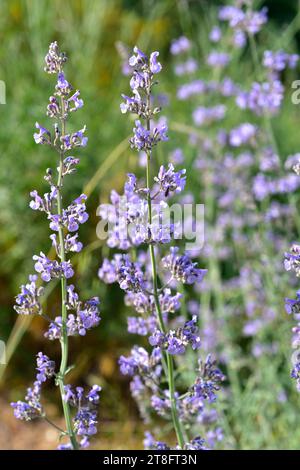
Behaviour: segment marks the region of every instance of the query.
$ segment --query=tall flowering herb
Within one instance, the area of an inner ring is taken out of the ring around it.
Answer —
[[[208,447],[202,437],[194,437],[194,426],[213,421],[206,418],[206,406],[214,402],[223,376],[209,355],[205,361],[199,360],[198,368],[195,372],[195,383],[186,390],[182,391],[182,384],[175,384],[177,359],[186,353],[187,348],[198,351],[201,344],[199,335],[197,315],[184,319],[174,314],[180,310],[182,294],[173,290],[181,283],[190,285],[201,282],[207,271],[197,267],[188,254],[181,254],[178,247],[173,247],[162,257],[162,248],[172,241],[177,229],[176,225],[164,220],[163,209],[171,197],[182,192],[186,181],[185,170],[176,171],[173,164],[160,167],[157,176],[152,177],[154,147],[162,142],[168,140],[166,122],[162,117],[155,123],[154,118],[161,110],[154,105],[153,88],[157,83],[156,77],[163,69],[158,59],[159,52],[152,52],[149,57],[135,46],[134,53],[128,60],[132,76],[130,80],[131,96],[124,95],[120,108],[122,113],[132,113],[137,115],[130,144],[132,148],[146,155],[146,185],[138,181],[135,175],[129,173],[122,197],[112,190],[110,206],[100,206],[100,216],[109,222],[108,245],[113,248],[136,251],[135,260],[127,253],[115,254],[113,260],[105,259],[99,270],[99,277],[109,284],[117,281],[125,293],[125,304],[136,310],[137,316],[128,317],[128,332],[148,337],[152,352],[135,345],[129,357],[121,356],[119,362],[121,373],[132,378],[130,386],[132,395],[136,400],[143,418],[148,423],[153,412],[166,420],[170,420],[177,438],[176,448],[201,450]],[[153,449],[169,449],[168,445],[154,439],[151,433],[146,433],[145,447]],[[221,429],[212,430],[210,435],[220,439]],[[209,447],[213,446],[214,438],[210,439]],[[141,250],[147,245],[146,253]]]
[[[97,415],[100,387],[96,384],[87,393],[80,387],[74,388],[65,382],[70,366],[68,362],[69,337],[76,335],[84,336],[88,330],[98,325],[100,321],[99,310],[99,299],[94,297],[84,302],[80,301],[74,286],[68,281],[75,274],[69,256],[73,252],[81,252],[82,244],[78,239],[78,229],[88,218],[85,204],[86,196],[82,194],[65,207],[63,201],[63,187],[65,178],[75,173],[79,158],[69,155],[77,148],[86,146],[85,126],[80,130],[73,132],[67,131],[67,122],[71,114],[83,106],[83,101],[78,90],[74,91],[65,76],[64,67],[68,57],[60,51],[56,42],[51,45],[45,59],[45,71],[50,74],[55,74],[57,79],[54,92],[47,107],[47,115],[54,120],[54,133],[37,123],[34,139],[37,144],[50,146],[57,153],[57,177],[52,169],[47,169],[44,179],[49,185],[49,191],[42,196],[35,190],[30,193],[31,198],[30,207],[34,210],[45,212],[51,231],[50,239],[56,253],[56,259],[50,259],[42,252],[33,256],[35,270],[37,274],[31,275],[27,284],[21,286],[21,292],[16,298],[15,309],[19,315],[42,315],[49,323],[49,327],[44,336],[50,340],[59,340],[61,347],[61,361],[59,366],[40,351],[37,356],[37,374],[33,387],[28,389],[25,399],[12,404],[16,418],[27,421],[37,418],[43,418],[60,431],[61,435],[68,438],[68,443],[59,445],[59,449],[77,449],[89,446],[89,438],[97,432]],[[41,401],[42,386],[48,379],[53,379],[59,388],[61,397],[66,429],[60,429],[48,419]],[[59,278],[61,286],[61,314],[53,319],[44,314],[41,302],[44,290],[42,284]],[[77,411],[71,413],[71,407]]]

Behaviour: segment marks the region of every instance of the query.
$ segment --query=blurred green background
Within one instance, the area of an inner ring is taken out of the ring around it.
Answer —
[[[32,255],[42,250],[47,253],[49,246],[48,225],[40,214],[28,209],[29,192],[34,188],[42,192],[45,188],[42,178],[45,168],[53,165],[53,154],[47,148],[36,146],[32,137],[35,121],[46,124],[45,109],[54,86],[54,79],[43,72],[43,61],[50,42],[56,40],[68,55],[67,78],[79,90],[85,102],[84,108],[71,117],[74,129],[87,125],[88,147],[81,152],[79,171],[66,188],[69,198],[76,196],[83,190],[88,193],[89,222],[79,230],[85,245],[83,253],[74,259],[76,266],[76,283],[84,299],[97,294],[102,300],[102,323],[89,336],[72,340],[71,357],[78,364],[70,379],[79,382],[83,377],[87,383],[100,382],[104,389],[100,414],[101,418],[100,437],[97,446],[116,448],[141,448],[142,427],[134,404],[131,400],[126,380],[119,375],[117,361],[119,354],[128,351],[135,339],[126,334],[126,314],[119,288],[114,286],[107,287],[97,279],[97,271],[106,250],[96,236],[96,209],[100,201],[107,202],[110,189],[121,190],[127,172],[137,168],[136,155],[129,148],[130,122],[119,112],[120,94],[128,91],[128,78],[121,75],[121,62],[115,43],[120,40],[131,48],[136,44],[145,51],[160,50],[164,71],[160,79],[160,91],[168,94],[172,104],[163,112],[170,120],[170,141],[164,148],[166,153],[182,141],[182,135],[176,131],[174,123],[189,124],[189,104],[176,102],[176,80],[173,73],[169,48],[171,40],[183,34],[194,40],[200,62],[206,47],[205,38],[216,15],[216,6],[222,2],[178,0],[118,0],[9,0],[0,2],[0,78],[6,82],[6,105],[1,105],[0,145],[1,149],[0,166],[0,339],[7,342],[8,367],[0,366],[1,379],[0,418],[0,448],[33,448],[55,446],[55,438],[44,429],[15,422],[7,405],[12,400],[20,398],[34,375],[34,356],[40,349],[54,357],[59,357],[59,346],[43,340],[44,321],[18,318],[13,309],[14,297],[32,269]],[[237,426],[234,440],[228,439],[232,447],[255,445],[255,434],[259,428],[265,434],[258,445],[299,448],[300,423],[296,416],[300,401],[292,391],[289,402],[274,410],[264,409],[266,395],[278,377],[270,375],[259,396],[242,398],[232,411],[237,421],[242,420],[246,400],[249,412],[254,414],[251,438],[240,437],[244,431]],[[270,45],[280,37],[289,50],[296,50],[299,40],[298,1],[270,1],[259,3],[269,5],[270,19],[268,41]],[[283,154],[295,152],[299,143],[299,111],[286,105],[281,116],[275,123]],[[50,316],[58,313],[60,297],[50,291],[45,308]],[[52,391],[48,395],[50,409],[57,415],[57,397]],[[289,327],[282,326],[283,340],[289,348]],[[280,415],[275,428],[268,426],[275,415]],[[290,388],[287,370],[282,374],[286,387]],[[191,183],[197,192],[196,177]],[[238,78],[240,71],[237,63],[235,73]],[[186,158],[193,158],[188,149]],[[38,438],[43,432],[43,442]],[[246,52],[245,63],[249,60]]]

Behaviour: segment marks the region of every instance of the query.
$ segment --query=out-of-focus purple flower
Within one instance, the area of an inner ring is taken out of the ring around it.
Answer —
[[[177,39],[172,41],[170,49],[171,54],[176,55],[178,55],[188,51],[191,47],[191,43],[190,43],[189,39],[184,36],[182,36]]]
[[[222,120],[224,117],[227,109],[225,105],[216,105],[218,106],[211,107],[207,107],[201,106],[197,107],[193,113],[193,119],[196,125],[200,126],[204,124],[211,124],[212,122]]]
[[[296,381],[296,383],[297,391],[300,392],[300,362],[297,362],[294,366],[291,372],[291,378],[295,379]]]
[[[268,20],[267,15],[267,8],[263,8],[259,11],[255,11],[250,8],[245,11],[237,6],[225,6],[220,8],[219,13],[219,19],[222,21],[228,21],[230,26],[235,29],[242,30],[252,35],[256,34],[260,31],[262,27]]]
[[[219,26],[214,26],[211,31],[210,30],[209,37],[210,41],[215,43],[219,42],[222,37],[222,32]]]
[[[102,266],[99,268],[98,273],[99,278],[105,282],[105,283],[110,284],[116,282],[117,278],[116,268],[115,264],[114,264],[107,259],[104,259],[103,262]]]
[[[274,52],[269,50],[265,50],[263,58],[263,65],[267,68],[273,71],[280,72],[287,68],[295,68],[299,59],[299,54],[289,54],[282,50]]]
[[[272,80],[271,82],[267,82],[259,83],[255,82],[253,83],[249,92],[245,92],[241,91],[237,93],[236,101],[237,105],[242,109],[249,109],[257,115],[271,114],[272,115],[276,114],[279,110],[283,99],[284,88],[280,80]]]
[[[176,64],[174,70],[176,75],[179,76],[185,75],[192,74],[196,72],[198,68],[198,64],[197,61],[192,58],[189,58],[184,62]]]
[[[221,68],[227,66],[230,60],[230,55],[224,52],[212,51],[208,56],[206,60],[207,64],[212,67]]]
[[[184,161],[184,157],[182,149],[178,148],[176,148],[170,153],[169,158],[170,163],[177,164],[182,164]]]
[[[229,144],[233,147],[239,147],[253,141],[257,133],[257,127],[254,125],[250,123],[244,123],[239,126],[231,130],[229,134]]]
[[[186,100],[191,97],[195,95],[200,95],[206,92],[207,88],[205,84],[202,80],[195,80],[191,82],[183,85],[181,85],[178,89],[177,94],[177,98],[180,100]]]
[[[240,30],[235,30],[233,34],[233,45],[239,48],[243,48],[246,44],[247,40],[247,37],[244,31]]]

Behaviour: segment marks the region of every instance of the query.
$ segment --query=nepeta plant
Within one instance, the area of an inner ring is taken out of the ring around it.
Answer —
[[[170,51],[174,58],[174,72],[178,78],[177,99],[185,104],[173,119],[179,131],[186,134],[189,140],[169,156],[172,163],[187,151],[192,155],[196,187],[200,189],[205,204],[206,222],[206,241],[200,256],[208,265],[208,275],[201,286],[203,294],[201,305],[201,338],[229,369],[234,360],[240,361],[242,355],[247,361],[250,353],[255,360],[252,367],[253,376],[260,369],[255,361],[267,357],[279,357],[280,345],[273,332],[275,324],[279,326],[279,318],[276,311],[279,300],[282,296],[277,287],[283,285],[282,253],[286,244],[286,238],[297,229],[292,221],[295,210],[295,201],[292,194],[299,189],[300,179],[293,173],[286,174],[283,167],[282,142],[277,142],[276,119],[281,111],[292,73],[299,61],[299,55],[278,49],[263,50],[263,45],[267,43],[267,9],[256,11],[254,1],[235,0],[231,5],[218,8],[216,21],[209,30],[207,43],[200,46],[203,53],[201,68],[194,56],[197,45],[187,38],[181,37],[172,42]],[[246,64],[247,53],[251,62],[253,73],[246,76],[241,74],[237,64]],[[284,166],[289,170],[299,163],[299,154],[289,156]],[[240,338],[236,342],[241,348],[232,348],[231,337]],[[188,110],[183,118],[183,108]],[[195,295],[199,292],[196,284]]]
[[[214,403],[223,376],[209,355],[204,362],[199,358],[197,373],[194,369],[195,382],[185,391],[176,370],[181,357],[190,349],[197,351],[201,344],[199,335],[197,315],[185,319],[174,314],[181,309],[182,294],[178,290],[179,283],[190,285],[201,282],[207,271],[197,267],[188,254],[180,254],[178,247],[173,247],[162,257],[163,248],[172,241],[177,229],[176,224],[164,221],[163,210],[170,198],[184,190],[186,179],[185,170],[176,171],[173,165],[161,166],[157,175],[152,179],[155,146],[167,139],[167,125],[162,118],[156,123],[153,118],[161,111],[154,103],[153,88],[157,84],[156,77],[163,67],[158,60],[159,52],[152,52],[149,58],[135,46],[134,53],[129,59],[129,67],[132,75],[130,82],[132,96],[122,95],[124,100],[120,107],[122,113],[132,113],[138,116],[130,142],[133,149],[144,152],[146,156],[146,167],[145,184],[129,173],[122,197],[113,190],[111,194],[111,205],[100,206],[100,216],[109,222],[108,243],[109,247],[132,251],[131,253],[115,254],[112,261],[105,259],[99,270],[99,277],[107,283],[117,282],[126,293],[125,303],[136,310],[137,316],[128,317],[128,329],[130,333],[146,336],[152,349],[148,351],[142,347],[134,346],[129,357],[121,356],[119,362],[121,373],[131,377],[131,393],[136,400],[144,421],[149,422],[153,411],[165,420],[170,421],[177,438],[177,443],[173,448],[202,450],[206,447],[204,439],[194,434],[194,425],[207,422],[206,403]],[[170,449],[166,443],[155,440],[150,433],[146,433],[145,446],[152,449]],[[211,435],[221,435],[218,428]],[[147,252],[142,250],[146,244]]]
[[[34,210],[45,212],[52,233],[50,238],[56,253],[56,259],[50,259],[43,252],[33,257],[36,274],[29,277],[29,282],[21,287],[21,292],[16,298],[15,310],[21,315],[40,315],[51,323],[45,335],[50,341],[58,339],[61,345],[61,361],[58,369],[54,362],[41,352],[37,353],[37,374],[33,387],[28,389],[25,399],[12,404],[16,418],[27,421],[37,418],[43,418],[59,430],[62,436],[67,436],[69,442],[58,447],[62,449],[77,449],[89,446],[89,438],[97,432],[97,409],[99,402],[100,387],[96,384],[86,393],[82,387],[74,388],[66,382],[66,376],[71,368],[68,361],[69,337],[76,335],[85,335],[88,330],[98,325],[100,321],[98,296],[84,302],[80,301],[73,284],[68,283],[74,272],[69,256],[73,252],[81,252],[82,244],[78,239],[78,229],[88,218],[85,203],[86,197],[83,193],[66,207],[63,196],[63,187],[65,178],[75,173],[79,158],[70,155],[76,148],[85,147],[88,139],[85,135],[85,126],[79,131],[71,132],[66,128],[70,115],[84,105],[78,90],[72,92],[72,87],[65,77],[64,66],[68,58],[60,51],[56,42],[51,45],[45,59],[45,71],[50,74],[56,74],[57,80],[54,93],[50,98],[46,114],[55,121],[53,133],[36,122],[37,131],[34,135],[34,139],[37,144],[50,146],[57,154],[56,173],[51,169],[47,169],[44,179],[49,185],[49,191],[42,196],[35,190],[30,193],[31,198],[30,207]],[[51,378],[59,388],[61,397],[66,429],[61,429],[49,420],[41,401],[42,385]],[[59,278],[61,288],[61,314],[54,319],[49,318],[43,311],[41,301],[44,290],[38,279],[46,283]],[[71,408],[77,409],[75,413],[71,413]]]

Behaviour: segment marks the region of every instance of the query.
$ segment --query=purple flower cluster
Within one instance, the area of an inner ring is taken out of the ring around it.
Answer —
[[[221,7],[219,11],[219,18],[221,21],[225,21],[229,23],[230,27],[237,31],[245,32],[250,35],[254,35],[258,33],[267,21],[267,8],[257,11],[251,9],[251,1],[249,6],[249,2],[246,0],[236,0],[234,5]]]
[[[36,282],[37,280],[37,275],[29,275],[29,282],[26,284],[21,286],[21,293],[16,296],[16,303],[14,306],[14,308],[18,314],[28,315],[32,315],[37,314],[37,315],[42,314],[42,307],[39,299],[43,294],[44,290],[43,287],[38,287]]]
[[[55,363],[51,360],[45,355],[40,351],[37,356],[37,376],[32,388],[27,388],[27,393],[25,397],[25,401],[20,401],[11,403],[11,405],[14,410],[14,414],[17,419],[28,421],[42,416],[44,412],[41,402],[41,391],[42,383],[46,381],[49,378],[55,376]]]
[[[41,384],[39,381],[35,381],[32,388],[27,388],[27,393],[25,397],[25,401],[20,400],[16,402],[12,402],[11,405],[14,411],[14,416],[18,419],[28,421],[30,421],[36,418],[41,417],[42,413],[42,406],[40,402],[41,394]]]
[[[200,338],[198,332],[197,322],[197,318],[195,315],[193,318],[185,323],[184,326],[179,328],[175,330],[171,330],[166,334],[162,333],[158,328],[153,332],[149,338],[149,341],[152,346],[157,346],[166,351],[171,355],[184,354],[186,350],[187,345],[190,344],[193,350],[199,349],[201,344]]]
[[[35,263],[34,267],[36,272],[40,274],[43,281],[48,282],[55,278],[59,278],[64,277],[67,279],[73,276],[74,272],[70,261],[64,261],[60,263],[56,260],[51,260],[42,252],[40,252],[40,256],[34,254],[33,259]]]
[[[298,63],[299,57],[297,54],[289,54],[282,50],[275,52],[269,50],[265,50],[263,58],[263,65],[267,68],[274,72],[280,72],[287,68],[294,69]]]
[[[284,88],[280,80],[273,80],[261,83],[255,82],[253,83],[249,92],[240,91],[237,95],[236,100],[236,104],[242,109],[248,109],[255,113],[258,117],[267,113],[273,115],[277,113],[280,109],[282,102],[284,94]]]
[[[196,379],[195,384],[191,387],[191,391],[192,397],[195,397],[212,402],[216,400],[216,393],[220,388],[220,384],[225,378],[222,372],[217,368],[214,359],[213,361],[209,354],[204,362],[199,361],[199,375]]]
[[[186,62],[178,63],[176,66],[174,71],[177,76],[187,75],[195,73],[197,71],[198,67],[197,61],[192,58],[190,58],[185,61]]]
[[[297,175],[291,174],[275,179],[268,177],[264,174],[258,173],[255,177],[253,181],[253,186],[252,190],[254,195],[257,200],[262,200],[266,198],[271,195],[284,194],[293,193],[299,188],[300,184],[299,178]]]
[[[218,105],[216,106],[207,108],[202,106],[196,108],[194,112],[193,113],[193,119],[195,124],[199,126],[201,126],[205,124],[211,124],[212,122],[222,120],[225,116],[226,111],[226,107],[223,105]]]
[[[97,385],[93,385],[89,392],[84,395],[84,389],[81,387],[76,387],[75,389],[69,385],[65,385],[64,390],[64,401],[68,403],[73,407],[77,409],[76,413],[73,419],[75,432],[81,439],[81,447],[88,448],[90,437],[97,433],[98,416],[97,409],[99,404],[101,387]]]
[[[177,39],[172,41],[171,47],[170,50],[173,55],[176,55],[181,54],[190,50],[191,46],[189,39],[184,36],[181,36],[181,37]]]
[[[207,272],[207,270],[197,268],[197,263],[192,262],[187,254],[182,255],[178,254],[179,248],[177,247],[170,247],[170,253],[162,259],[162,265],[164,269],[168,270],[172,277],[173,278],[185,284],[193,284],[196,282],[202,282],[203,278]]]
[[[158,175],[154,177],[155,184],[152,190],[146,188],[141,185],[138,186],[136,178],[134,174],[127,174],[128,178],[124,186],[124,191],[123,195],[119,195],[114,189],[110,195],[111,204],[101,204],[98,210],[98,214],[107,224],[108,237],[107,244],[112,248],[117,247],[124,250],[146,243],[161,244],[169,243],[176,232],[176,228],[174,224],[170,223],[170,219],[166,204],[166,200],[173,195],[181,193],[184,188],[186,179],[185,174],[185,169],[177,171],[170,162],[167,169],[162,165],[159,170]],[[152,199],[151,222],[149,219],[149,206],[147,200],[148,194]]]
[[[161,166],[157,177],[154,177],[154,181],[158,182],[161,191],[163,192],[165,197],[168,197],[169,194],[182,192],[185,186],[186,180],[185,174],[186,170],[184,169],[177,172],[174,171],[174,167],[172,163],[168,163],[168,170],[163,165]]]

